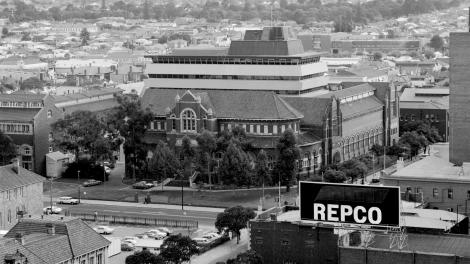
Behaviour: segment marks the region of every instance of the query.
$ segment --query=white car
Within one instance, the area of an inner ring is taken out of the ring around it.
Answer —
[[[97,233],[102,234],[111,234],[114,230],[114,229],[108,226],[98,226],[93,228]]]
[[[138,243],[137,242],[138,238],[137,237],[127,236],[128,237],[124,237],[122,241],[122,243],[129,243],[133,245],[134,246],[136,246],[134,245]]]
[[[209,240],[210,241],[212,241],[217,239],[221,236],[219,234],[215,233],[209,233],[205,234],[201,237],[204,238],[205,238]]]
[[[170,235],[172,232],[173,231],[168,228],[164,227],[157,227],[156,230],[161,231],[159,232],[166,233],[168,235]]]
[[[154,229],[155,230],[150,230],[145,233],[148,237],[153,238],[158,240],[163,239],[167,236],[167,233],[161,232],[160,230]]]
[[[206,238],[200,237],[196,237],[198,238],[193,238],[193,242],[194,240],[198,245],[202,245],[209,244],[211,241]]]
[[[43,208],[43,213],[46,214],[60,214],[62,212],[62,208],[55,206],[50,206]]]
[[[110,170],[112,169],[107,166],[104,166],[105,172],[106,174],[110,174],[112,170]]]
[[[74,205],[79,204],[79,200],[77,199],[75,199],[71,197],[59,197],[58,199],[58,203],[61,204],[70,204]]]

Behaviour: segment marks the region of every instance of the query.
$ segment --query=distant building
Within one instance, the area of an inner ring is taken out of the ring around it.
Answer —
[[[415,76],[419,76],[433,73],[433,71],[437,70],[438,65],[436,62],[430,61],[398,61],[394,63],[396,64],[395,65],[398,69],[400,74],[405,75]]]
[[[18,147],[20,162],[23,168],[30,170],[45,176],[45,155],[53,150],[51,132],[51,124],[61,118],[62,114],[54,104],[53,96],[19,91],[9,94],[0,94],[0,131],[11,137],[13,141]]]
[[[422,121],[429,122],[431,126],[436,128],[443,141],[448,141],[449,131],[449,88],[405,88],[400,98],[400,122],[415,121]]]
[[[42,216],[27,216],[21,219],[4,237],[0,239],[0,259],[3,263],[10,264],[61,264],[65,263],[96,264],[109,264],[108,248],[111,243],[106,239],[95,231],[87,224],[80,219],[62,216],[48,215]]]
[[[19,168],[16,164],[14,164],[3,166],[0,167],[0,204],[2,205],[0,208],[0,230],[8,230],[15,225],[24,214],[31,214],[38,215],[42,214],[43,204],[42,199],[37,199],[43,196],[43,186],[44,178],[32,172],[21,167]]]

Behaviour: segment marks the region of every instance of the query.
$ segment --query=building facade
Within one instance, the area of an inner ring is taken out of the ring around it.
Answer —
[[[51,124],[58,120],[63,114],[56,108],[50,95],[34,94],[26,92],[16,92],[9,94],[0,94],[0,104],[0,131],[11,137],[13,141],[18,147],[18,153],[22,167],[45,176],[45,154],[53,151],[51,132]]]
[[[14,226],[23,214],[31,214],[38,215],[42,214],[43,202],[37,197],[42,197],[43,191],[43,184],[44,178],[30,171],[20,167],[19,170],[16,164],[9,165],[0,167],[0,198],[1,202],[0,209],[0,230],[7,230]]]

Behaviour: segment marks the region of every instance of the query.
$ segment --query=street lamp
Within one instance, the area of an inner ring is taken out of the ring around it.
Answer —
[[[78,189],[78,195],[79,203],[81,203],[81,192],[80,177],[80,170],[78,170],[77,173]]]

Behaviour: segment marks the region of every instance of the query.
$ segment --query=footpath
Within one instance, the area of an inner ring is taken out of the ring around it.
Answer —
[[[157,204],[153,204],[155,203],[148,204],[128,202],[107,201],[103,200],[91,200],[81,199],[81,204],[98,205],[104,205],[121,206],[125,207],[144,208],[166,209],[175,210],[181,210],[181,205]],[[205,207],[193,206],[189,206],[185,205],[184,208],[188,211],[213,212],[219,213],[224,211],[224,208]],[[50,202],[50,196],[43,196],[43,202]],[[52,201],[57,203],[57,197]]]

